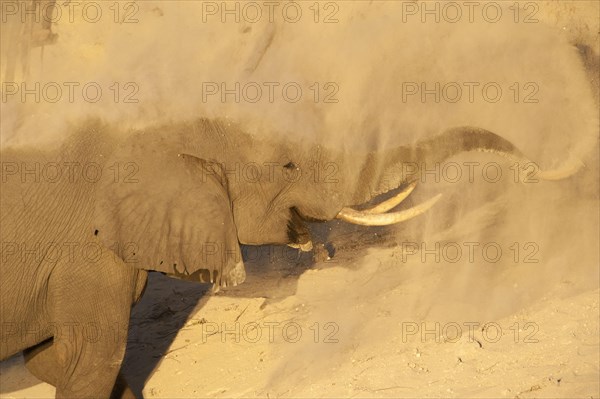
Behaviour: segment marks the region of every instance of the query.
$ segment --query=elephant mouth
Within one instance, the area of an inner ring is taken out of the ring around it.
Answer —
[[[310,234],[310,232],[306,223],[310,218],[305,217],[294,207],[289,209],[290,215],[287,226],[288,246],[299,249],[305,252],[312,250],[313,246]]]
[[[388,199],[380,202],[373,206],[362,210],[358,210],[348,207],[343,207],[336,216],[336,218],[353,224],[368,226],[382,226],[396,224],[409,220],[426,212],[440,199],[441,194],[411,208],[399,211],[390,211],[394,208],[400,205],[412,192],[416,186],[417,182],[412,182],[405,187],[399,192]],[[303,251],[308,251],[312,250],[313,246],[309,230],[305,222],[320,222],[321,220],[302,214],[295,206],[289,209],[290,215],[287,226],[288,246],[299,249]]]

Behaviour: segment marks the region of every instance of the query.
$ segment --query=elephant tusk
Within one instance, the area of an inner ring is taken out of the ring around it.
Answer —
[[[413,218],[429,210],[440,198],[442,194],[438,194],[438,195],[427,201],[412,208],[403,211],[379,214],[371,214],[355,210],[351,208],[344,208],[337,214],[336,218],[355,224],[370,226],[384,226],[399,223]]]
[[[386,212],[392,209],[397,206],[412,193],[417,184],[416,180],[408,186],[402,191],[393,197],[386,200],[371,208],[366,209],[360,212],[362,213],[369,214],[381,214]]]

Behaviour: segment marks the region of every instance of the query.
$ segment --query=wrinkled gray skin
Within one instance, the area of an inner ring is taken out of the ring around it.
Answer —
[[[1,227],[2,255],[0,289],[2,330],[0,360],[25,350],[26,365],[35,376],[57,387],[56,397],[125,397],[133,395],[118,374],[124,353],[131,306],[141,297],[149,269],[213,284],[218,288],[243,282],[245,274],[238,244],[289,244],[306,248],[311,241],[305,220],[332,220],[343,207],[362,204],[377,195],[407,182],[397,171],[401,162],[437,162],[463,151],[481,148],[519,155],[510,143],[491,133],[469,128],[448,132],[410,148],[400,147],[381,153],[348,154],[317,147],[302,150],[297,143],[261,141],[224,122],[200,120],[191,123],[162,127],[128,135],[126,139],[96,121],[87,123],[56,153],[43,153],[30,150],[3,150],[2,155]],[[38,172],[23,176],[23,169],[34,169],[39,162]],[[62,167],[62,176],[55,182],[56,164]],[[247,167],[252,164],[260,169],[260,176]],[[100,169],[102,173],[100,180],[93,174]]]

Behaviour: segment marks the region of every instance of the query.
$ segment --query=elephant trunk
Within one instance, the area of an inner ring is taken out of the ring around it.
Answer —
[[[401,146],[382,152],[373,151],[367,154],[359,178],[359,189],[355,191],[352,201],[355,204],[362,204],[369,201],[376,196],[387,192],[407,183],[420,179],[422,173],[428,170],[433,170],[437,165],[458,154],[471,151],[490,152],[514,160],[525,160],[523,154],[509,141],[489,131],[483,129],[470,127],[461,127],[448,130],[437,136],[419,141],[412,146]]]

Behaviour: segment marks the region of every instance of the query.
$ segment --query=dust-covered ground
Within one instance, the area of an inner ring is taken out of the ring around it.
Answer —
[[[220,23],[221,14],[207,14],[206,2],[139,3],[138,24],[113,24],[111,10],[103,9],[107,18],[92,26],[84,20],[54,25],[59,40],[31,59],[30,74],[40,80],[98,82],[109,95],[111,82],[138,88],[136,104],[104,99],[94,104],[84,101],[30,104],[12,100],[2,101],[2,145],[54,145],[65,127],[92,114],[124,127],[139,127],[197,116],[223,116],[243,122],[250,131],[286,135],[331,146],[381,148],[435,134],[446,128],[466,124],[487,128],[511,140],[544,169],[576,158],[586,165],[572,178],[554,182],[522,182],[507,163],[490,154],[463,154],[451,160],[468,172],[465,162],[477,162],[472,179],[455,179],[441,170],[426,176],[407,202],[414,205],[440,192],[444,199],[424,216],[391,228],[362,228],[338,222],[311,225],[317,245],[312,254],[281,247],[243,247],[248,279],[240,286],[211,294],[209,287],[152,274],[146,293],[134,310],[124,369],[127,380],[146,397],[586,397],[600,398],[598,125],[598,2],[525,2],[517,18],[507,2],[502,21],[421,22],[398,2],[320,2],[318,19],[308,3],[300,3],[305,17],[294,25],[282,20]],[[305,92],[300,102],[270,101],[266,95],[258,101],[220,101],[220,93],[208,95],[214,82],[238,82],[296,82]],[[406,83],[462,82],[497,83],[506,95],[496,103],[475,95],[474,101],[420,100],[420,94],[408,96]],[[55,389],[29,375],[18,356],[1,363],[1,397],[52,397]],[[313,84],[339,102],[315,101]],[[499,177],[481,167],[494,162],[502,166]],[[534,23],[515,23],[529,16],[538,20]],[[328,16],[339,22],[320,24]],[[539,101],[525,102],[527,94]]]

